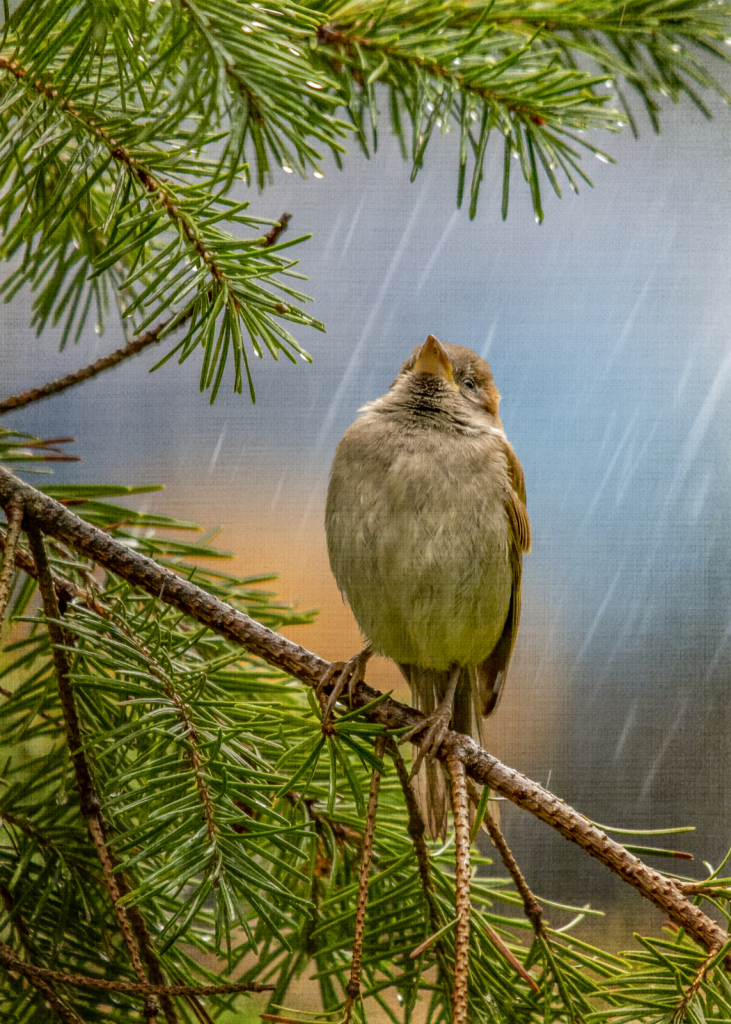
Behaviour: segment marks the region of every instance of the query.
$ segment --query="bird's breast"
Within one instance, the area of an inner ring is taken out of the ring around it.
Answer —
[[[398,430],[385,417],[366,414],[345,433],[333,462],[326,513],[326,525],[331,566],[339,586],[347,598],[361,628],[376,650],[400,662],[445,669],[452,663],[478,664],[490,653],[502,631],[510,602],[511,580],[504,495],[507,485],[507,462],[497,439],[488,434],[470,437],[433,430]]]

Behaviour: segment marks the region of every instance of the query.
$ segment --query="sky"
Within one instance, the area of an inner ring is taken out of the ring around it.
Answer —
[[[264,193],[236,186],[261,217],[292,213],[288,236],[313,235],[295,251],[314,301],[308,311],[327,325],[327,335],[302,328],[297,338],[314,357],[313,365],[255,361],[256,406],[225,382],[213,408],[198,390],[199,359],[148,373],[162,353],[156,349],[67,393],[3,417],[3,425],[42,435],[74,435],[83,462],[55,468],[56,481],[166,483],[166,491],[137,499],[136,505],[224,527],[221,540],[243,572],[279,571],[281,596],[322,610],[320,626],[303,627],[295,638],[324,656],[346,658],[357,650],[358,632],[328,573],[322,518],[329,466],[338,440],[364,402],[383,393],[414,346],[433,333],[443,342],[467,345],[489,360],[501,395],[504,426],[525,470],[534,546],[524,565],[523,623],[505,700],[489,725],[490,748],[596,820],[625,827],[698,826],[682,845],[716,864],[731,844],[731,790],[727,776],[731,721],[731,528],[731,287],[731,112],[718,102],[710,124],[693,108],[668,103],[659,137],[643,122],[638,142],[627,133],[595,140],[619,162],[583,161],[596,186],[558,199],[545,192],[545,223],[537,224],[516,164],[507,222],[500,215],[502,149],[492,150],[475,221],[456,207],[457,156],[454,134],[433,139],[415,183],[384,124],[379,150],[369,161],[353,145],[342,172],[329,164],[322,180],[281,173]],[[29,296],[0,308],[0,353],[4,394],[12,394],[84,364],[125,341],[113,317],[100,337],[91,324],[78,344],[59,354],[52,330],[37,339],[29,326]],[[539,892],[578,900],[586,898],[586,880],[562,842],[509,808],[505,825],[528,873],[540,876]],[[373,685],[395,686],[395,670],[387,664],[374,667]],[[606,898],[617,890],[598,872]]]

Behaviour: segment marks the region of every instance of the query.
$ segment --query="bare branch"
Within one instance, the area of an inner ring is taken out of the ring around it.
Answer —
[[[537,899],[529,887],[505,839],[501,830],[491,815],[488,809],[483,822],[493,843],[500,855],[504,865],[510,874],[517,890],[523,901],[525,915],[531,923],[536,933],[547,941],[548,937],[543,920],[543,912]]]
[[[26,520],[116,575],[151,594],[276,667],[315,688],[330,664],[271,630],[146,557],[134,551],[76,517],[73,513],[0,467],[0,502],[6,509],[10,501],[22,501]],[[687,899],[679,885],[644,863],[554,795],[480,748],[471,738],[448,731],[438,755],[442,761],[454,756],[462,762],[469,777],[538,817],[609,868],[659,908],[708,950],[722,947],[729,938],[720,926]],[[420,712],[387,697],[369,712],[369,719],[393,730],[414,727],[423,717]],[[353,695],[353,707],[361,707],[383,696],[380,692],[360,682]],[[731,954],[724,961],[731,967]]]
[[[366,827],[363,839],[361,867],[352,952],[350,979],[346,988],[347,999],[344,1014],[344,1024],[350,1024],[353,1006],[360,995],[360,981],[362,950],[365,927],[365,917],[368,899],[368,889],[375,827],[380,785],[380,772],[374,768],[371,778],[366,820]],[[386,736],[379,736],[375,743],[375,756],[382,760],[386,741]]]
[[[470,900],[471,878],[469,804],[464,764],[453,754],[447,760],[447,768],[450,775],[456,852],[456,914],[453,1004],[453,1024],[467,1024],[468,1016],[469,943],[470,927]]]
[[[55,380],[25,392],[0,401],[0,415],[59,393],[111,368],[158,342],[162,331],[176,329],[193,315],[193,306],[177,318],[173,328],[169,327],[173,318],[164,321],[124,346],[86,366]]]
[[[283,233],[286,231],[288,224],[293,215],[285,212],[281,216],[278,221],[266,235],[262,241],[262,247],[269,247],[275,244]]]

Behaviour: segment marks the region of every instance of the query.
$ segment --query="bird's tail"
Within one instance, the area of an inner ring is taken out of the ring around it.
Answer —
[[[419,771],[413,781],[417,801],[429,838],[446,839],[448,813],[450,805],[449,784],[442,764],[430,756],[422,761]],[[476,669],[463,666],[455,695],[451,723],[451,729],[469,735],[482,746],[481,725],[482,721],[481,702]],[[445,695],[449,680],[449,671],[422,668],[412,665],[399,665],[411,689],[413,706],[427,716],[434,711]],[[415,759],[419,748],[414,744],[413,755]]]

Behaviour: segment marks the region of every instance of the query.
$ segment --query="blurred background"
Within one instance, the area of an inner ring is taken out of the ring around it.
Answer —
[[[384,124],[379,151],[369,162],[352,142],[345,168],[305,182],[283,172],[263,195],[250,190],[251,212],[266,217],[293,214],[287,238],[311,232],[312,239],[294,250],[315,301],[308,310],[328,326],[328,335],[302,331],[297,338],[314,356],[314,365],[253,361],[258,404],[223,387],[213,408],[198,390],[199,360],[147,373],[174,338],[76,389],[3,417],[3,425],[45,436],[75,435],[82,462],[54,468],[57,482],[164,483],[167,490],[137,498],[134,505],[224,528],[217,544],[233,553],[237,572],[281,574],[271,588],[303,609],[322,609],[316,624],[287,631],[322,657],[348,659],[360,646],[359,632],[330,575],[322,523],[327,477],[336,444],[365,401],[383,394],[414,345],[433,332],[442,342],[468,345],[490,361],[501,393],[504,425],[525,470],[535,547],[525,562],[522,629],[505,698],[489,725],[489,749],[603,825],[640,828],[695,824],[697,832],[655,842],[688,850],[716,866],[731,843],[731,704],[727,690],[731,666],[731,362],[730,213],[731,116],[720,103],[711,124],[693,109],[668,107],[662,136],[593,138],[619,161],[616,167],[586,156],[585,167],[596,185],[562,199],[545,194],[546,221],[537,225],[516,164],[507,223],[500,218],[502,148],[493,149],[475,221],[456,209],[457,149],[454,134],[434,139],[415,184]],[[663,918],[545,826],[506,806],[502,822],[529,882],[540,895],[614,911],[625,927],[658,928]],[[90,326],[78,345],[59,355],[57,333],[33,336],[28,294],[0,309],[2,397],[61,375],[125,343],[113,316],[103,337]],[[383,659],[369,666],[369,682],[409,699],[396,668]],[[701,864],[651,860],[702,878]]]

